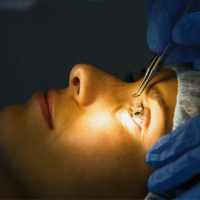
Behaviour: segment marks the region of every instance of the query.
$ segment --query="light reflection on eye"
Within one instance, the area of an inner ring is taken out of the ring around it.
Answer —
[[[144,116],[144,108],[142,104],[141,107],[135,108],[130,108],[129,112],[131,117],[132,117],[137,124],[142,128],[143,123],[145,119]]]
[[[145,109],[141,103],[140,104],[136,104],[136,106],[134,107],[131,106],[127,108],[123,113],[122,111],[121,118],[122,124],[123,124],[130,130],[133,134],[136,129],[138,132],[141,132],[145,123],[146,116],[145,115]]]

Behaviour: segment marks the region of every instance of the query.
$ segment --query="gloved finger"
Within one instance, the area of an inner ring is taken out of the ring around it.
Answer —
[[[168,63],[173,63],[177,62],[182,63],[192,63],[194,59],[200,55],[200,45],[199,47],[195,46],[197,47],[190,47],[182,46],[175,44],[175,45],[169,54],[165,62]]]
[[[194,70],[195,69],[200,71],[200,57],[196,57],[193,61]],[[200,55],[200,54],[199,53],[199,55]]]
[[[200,148],[199,146],[187,152],[186,153],[176,160],[162,167],[157,170],[149,177],[148,182],[148,189],[153,193],[163,193],[176,187],[184,183],[196,175],[200,173]]]
[[[173,200],[183,200],[183,199],[187,200],[185,199],[194,200],[200,199],[200,183],[199,183],[195,185],[190,188],[186,191],[184,192],[180,195]]]
[[[179,126],[179,127],[169,134],[163,137],[155,143],[155,145],[151,147],[146,156],[146,160],[147,164],[155,168],[161,167],[162,166],[169,162],[174,160],[180,156],[184,153],[194,148],[200,144],[200,114],[192,118],[183,124]]]
[[[171,40],[172,38],[172,29],[176,22],[181,18],[187,7],[190,0],[149,0],[147,4],[147,41],[149,48],[153,51],[158,52],[162,52],[167,46]]]
[[[172,33],[173,41],[181,45],[200,45],[200,12],[193,12],[195,13],[190,13],[186,15],[176,23],[173,29]],[[198,2],[200,2],[199,0]],[[200,46],[199,47],[200,49]]]

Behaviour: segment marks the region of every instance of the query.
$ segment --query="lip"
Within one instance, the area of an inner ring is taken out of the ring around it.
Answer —
[[[52,125],[54,128],[55,123],[54,125],[54,121],[55,117],[54,119],[55,115],[54,111],[55,109],[55,102],[57,95],[57,93],[55,89],[51,89],[47,95],[48,103],[49,103],[49,107],[51,118]]]
[[[1,109],[0,112],[0,131],[1,129],[1,128],[3,124],[3,113]]]
[[[43,117],[47,124],[50,129],[53,129],[53,117],[54,113],[53,109],[54,105],[54,97],[55,91],[52,89],[47,95],[42,92],[37,92],[34,94],[34,98],[36,102],[37,102],[40,109],[41,113],[43,116]]]

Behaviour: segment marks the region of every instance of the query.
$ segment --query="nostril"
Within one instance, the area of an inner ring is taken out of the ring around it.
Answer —
[[[72,83],[76,86],[78,86],[78,95],[79,93],[80,85],[80,81],[78,77],[75,77],[72,82],[74,82]]]
[[[77,86],[80,85],[80,81],[78,77],[75,77],[73,80],[73,84]]]

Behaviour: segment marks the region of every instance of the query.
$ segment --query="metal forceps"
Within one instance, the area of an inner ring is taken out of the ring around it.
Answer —
[[[162,67],[173,46],[174,46],[174,42],[172,40],[169,45],[166,48],[162,54],[157,53],[152,60],[148,68],[147,69],[145,76],[139,88],[135,94],[131,96],[137,97],[140,96],[148,84],[158,73]],[[188,12],[193,4],[195,0],[191,0],[186,10],[182,16],[181,18],[188,13]],[[138,95],[139,90],[140,92]],[[141,91],[140,90],[141,88]]]

